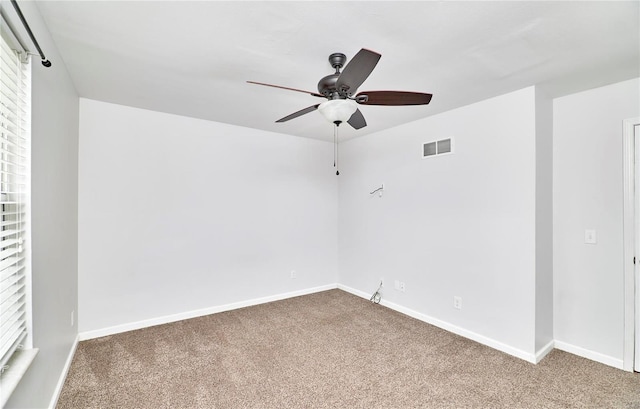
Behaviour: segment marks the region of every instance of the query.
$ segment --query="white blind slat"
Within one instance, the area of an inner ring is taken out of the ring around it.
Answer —
[[[3,229],[5,230],[0,229],[0,239],[14,235],[18,234],[19,230],[11,229]]]
[[[16,274],[21,271],[16,268],[6,269],[14,271],[12,274],[8,274],[0,279],[0,294],[8,289],[13,285],[20,285],[20,281],[24,278],[21,274]],[[0,305],[3,305],[5,300],[3,299],[0,303]]]
[[[25,313],[24,309],[24,305],[21,306],[17,304],[12,306],[12,308],[3,313],[2,317],[4,320],[0,326],[0,333],[3,334],[2,338],[11,338],[11,333],[26,325],[23,320]]]
[[[8,248],[1,251],[0,252],[0,259],[4,260],[5,259],[15,255],[19,253],[20,252],[18,248]]]
[[[2,337],[0,337],[0,353],[4,355],[10,350],[11,350],[14,343],[26,330],[26,326],[24,322],[24,313],[19,319],[12,323],[12,325],[2,329],[1,331]]]
[[[0,360],[0,367],[4,367],[7,362],[11,356],[17,349],[19,346],[23,341],[27,334],[26,330],[21,333],[20,333],[18,337],[9,347],[4,355],[5,359],[4,360]]]
[[[5,248],[18,244],[22,242],[22,240],[17,238],[12,239],[0,240],[0,248]]]
[[[12,269],[18,270],[24,267],[19,264],[25,259],[21,256],[16,257],[10,257],[0,261],[0,280],[2,280],[14,273]]]
[[[13,226],[19,222],[15,220],[2,220],[4,221],[0,221],[0,228],[5,228],[8,226]]]
[[[22,283],[14,283],[14,284],[6,288],[3,296],[4,300],[2,304],[0,304],[6,313],[0,315],[0,326],[7,322],[9,322],[11,314],[13,314],[22,309],[21,300],[25,295],[23,291],[25,285]]]

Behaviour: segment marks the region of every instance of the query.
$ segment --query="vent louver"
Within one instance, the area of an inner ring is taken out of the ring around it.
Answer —
[[[423,146],[423,157],[425,157],[432,156],[437,154],[437,143],[435,142],[431,142],[429,143],[425,143]]]
[[[453,149],[452,138],[448,138],[440,140],[429,142],[423,144],[423,158],[444,154],[449,154],[453,153]]]

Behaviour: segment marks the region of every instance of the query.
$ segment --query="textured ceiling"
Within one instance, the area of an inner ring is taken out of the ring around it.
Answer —
[[[330,53],[343,52],[350,58],[362,47],[382,53],[380,63],[359,90],[406,90],[434,93],[431,105],[412,107],[360,107],[369,125],[358,132],[346,126],[341,127],[341,139],[364,135],[532,85],[543,85],[552,97],[640,76],[639,2],[540,2],[474,2],[264,1],[111,1],[41,1],[37,4],[82,97],[282,133],[331,140],[333,128],[317,111],[278,125],[274,120],[323,100],[305,94],[247,84],[250,80],[314,91],[320,78],[333,72],[327,60]]]

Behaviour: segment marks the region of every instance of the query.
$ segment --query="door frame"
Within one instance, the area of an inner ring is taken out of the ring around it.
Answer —
[[[636,145],[635,136],[635,126],[640,124],[640,117],[623,120],[623,159],[624,163],[623,172],[624,187],[623,220],[624,247],[623,252],[624,280],[624,335],[623,358],[623,369],[627,371],[640,371],[640,314],[636,313],[636,308],[640,306],[640,287],[640,279],[636,280],[636,265],[640,265],[640,253],[636,252],[636,247],[640,242],[640,232],[636,225],[636,217],[640,217],[640,209],[636,207],[640,204],[640,188],[636,193],[635,184],[636,177],[640,181],[640,171],[636,173],[636,149],[640,149],[640,140]]]

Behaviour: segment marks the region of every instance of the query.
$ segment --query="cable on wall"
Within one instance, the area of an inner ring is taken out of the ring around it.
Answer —
[[[380,291],[383,285],[383,282],[381,281],[379,286],[375,293],[371,296],[370,301],[375,304],[379,304],[381,300],[382,295],[381,295]]]
[[[380,187],[368,193],[371,195],[376,194],[374,193],[378,192],[380,198],[381,196],[382,198],[384,188],[384,184],[383,183]]]
[[[12,5],[13,5],[15,10],[33,43],[35,46],[41,58],[41,62],[43,66],[48,67],[52,65],[51,63],[45,56],[30,27],[27,22],[18,5],[16,0],[11,0]]]

